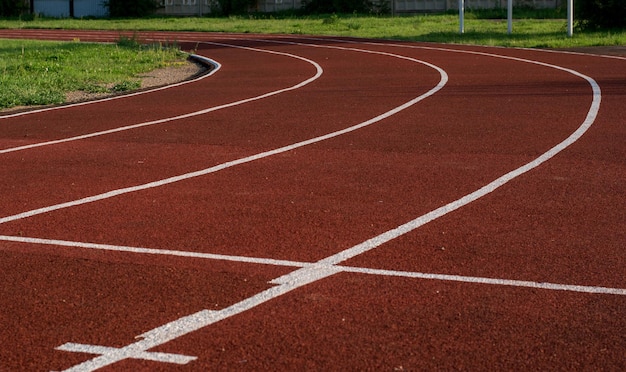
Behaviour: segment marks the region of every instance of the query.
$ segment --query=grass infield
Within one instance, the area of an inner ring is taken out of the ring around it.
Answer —
[[[114,93],[137,89],[140,85],[140,80],[137,75],[159,68],[184,62],[186,55],[176,48],[159,45],[142,46],[130,39],[124,39],[115,44],[82,43],[77,40],[73,42],[60,42],[25,40],[0,40],[0,109],[4,109],[19,106],[46,105],[66,102],[66,92],[81,91],[89,93]]]

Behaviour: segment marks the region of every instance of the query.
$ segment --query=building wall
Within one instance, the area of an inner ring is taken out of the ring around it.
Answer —
[[[459,8],[459,0],[389,0],[394,2],[396,12],[440,12],[448,10],[454,10]],[[465,0],[465,9],[481,9],[506,8],[509,0]],[[537,8],[555,8],[561,5],[563,0],[513,0],[513,7],[525,6]]]
[[[71,14],[70,0],[34,0],[32,4],[34,14],[40,14],[46,16],[63,18],[73,16],[78,18],[91,16],[98,17],[103,17],[108,15],[108,9],[102,5],[102,0],[73,0],[73,14]]]
[[[161,0],[161,7],[156,13],[161,14],[187,16],[207,14],[211,12],[211,0]]]
[[[447,10],[447,5],[446,0],[395,0],[395,12],[441,12]]]
[[[261,12],[269,12],[289,10],[302,8],[303,4],[301,0],[257,0],[257,8],[254,10]]]
[[[182,16],[190,16],[207,14],[211,13],[213,0],[161,0],[161,7],[158,11],[159,14]],[[459,0],[389,0],[394,2],[394,12],[440,12],[453,9],[458,9]],[[33,13],[53,17],[70,17],[70,0],[33,0]],[[102,5],[102,0],[73,0],[73,16],[78,18],[91,16],[103,17],[108,15],[108,9]],[[262,12],[271,12],[294,9],[300,9],[303,5],[302,0],[257,0],[256,8],[251,10]],[[465,9],[493,8],[507,8],[507,0],[465,0]],[[537,8],[556,8],[565,0],[513,0],[514,6],[529,6]]]
[[[33,13],[51,17],[58,17],[62,18],[70,16],[70,5],[68,0],[34,0],[33,5]]]
[[[212,11],[212,0],[161,0],[161,7],[158,11],[159,14],[174,15],[184,15],[188,16],[208,14]],[[249,10],[263,12],[271,12],[294,9],[300,9],[302,6],[302,0],[257,0],[257,6]]]
[[[508,0],[465,0],[465,9],[473,9],[506,8],[507,6]],[[555,8],[561,5],[562,0],[513,0],[513,6],[516,7],[525,6],[537,8]],[[459,0],[447,0],[447,9],[458,9],[459,5]]]
[[[108,15],[108,8],[103,5],[101,0],[74,0],[74,17],[78,18],[91,16],[96,17],[104,17]]]

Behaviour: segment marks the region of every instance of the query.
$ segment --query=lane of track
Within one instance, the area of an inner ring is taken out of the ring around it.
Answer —
[[[459,63],[449,53],[428,51],[427,56],[429,61],[445,68],[452,78],[448,85],[451,89],[420,103],[419,107],[393,116],[393,132],[385,125],[373,126],[349,136],[339,138],[268,161],[216,176],[214,188],[197,195],[207,182],[194,182],[184,187],[152,192],[144,200],[165,200],[181,193],[191,193],[185,208],[172,208],[174,199],[156,210],[153,218],[147,213],[135,219],[131,215],[146,204],[126,198],[120,211],[114,203],[70,215],[68,221],[77,220],[86,221],[105,210],[108,216],[122,215],[125,219],[106,221],[97,229],[76,230],[76,237],[100,236],[103,241],[114,239],[107,231],[123,232],[126,223],[129,236],[121,241],[130,242],[132,234],[136,242],[159,242],[158,247],[180,247],[207,248],[212,252],[224,251],[276,258],[289,257],[314,261],[362,239],[376,235],[376,231],[386,231],[420,210],[426,211],[496,177],[513,166],[523,164],[551,146],[584,120],[583,108],[589,106],[589,88],[578,79],[519,65],[504,70],[529,73],[518,78],[507,72],[505,83],[488,77],[497,68],[484,62],[490,58],[474,58],[470,74],[466,76],[468,65]],[[563,334],[558,329],[546,327],[531,327],[519,320],[525,316],[536,321],[550,309],[552,294],[500,288],[496,289],[439,282],[417,284],[413,281],[376,279],[352,274],[338,274],[331,280],[325,280],[297,290],[298,296],[287,296],[240,315],[156,349],[171,354],[201,356],[189,365],[198,368],[244,364],[251,369],[286,363],[292,366],[306,366],[307,360],[317,366],[333,364],[363,368],[440,365],[457,368],[464,365],[482,366],[498,364],[504,367],[519,366],[525,361],[535,366],[550,366],[550,352],[558,352],[584,365],[593,361],[577,355],[578,347],[569,351],[550,344]],[[436,235],[422,242],[422,229],[357,258],[351,265],[413,270],[423,266],[429,273],[440,262],[449,264],[443,272],[484,272],[486,261],[472,262],[470,258],[457,257],[459,252],[474,254],[480,251],[481,244],[467,244],[467,239],[474,236],[465,229],[464,212],[476,223],[471,225],[474,231],[485,229],[491,234],[500,232],[503,225],[520,220],[518,213],[506,213],[518,194],[525,201],[533,199],[524,189],[525,181],[506,187],[510,192],[484,203],[476,201],[477,208],[465,208],[452,214],[460,219],[451,222],[448,217],[425,226],[427,234],[433,224],[435,233],[448,232],[447,250],[436,250],[449,255],[434,262],[428,244],[438,244],[442,236]],[[204,264],[180,260],[139,257],[131,254],[103,254],[79,250],[53,249],[6,242],[3,253],[9,262],[15,262],[27,252],[52,273],[56,264],[44,264],[46,260],[74,262],[74,275],[85,257],[117,270],[148,270],[169,267],[186,273],[194,271],[209,282],[196,284],[210,288],[208,298],[217,298],[215,282],[224,285],[243,272],[252,273],[250,285],[257,287],[256,293],[265,288],[271,292],[289,286],[298,285],[297,281],[270,288],[264,283],[289,271],[270,266],[252,268],[248,265],[216,263],[208,271]],[[621,318],[602,318],[589,321],[588,312],[593,310],[600,314],[609,314],[619,308],[622,298],[596,298],[584,305],[579,302],[586,298],[576,295],[558,295],[559,303],[568,309],[577,304],[576,311],[562,309],[550,320],[555,324],[568,323],[574,331],[568,336],[593,353],[608,344],[613,345],[603,363],[620,363],[614,356],[620,351],[619,333],[609,331],[598,333],[599,329],[619,329]],[[127,341],[151,328],[145,323],[162,324],[139,316],[134,317],[136,324],[124,322],[124,331],[110,329],[115,317],[105,316],[107,325],[102,325],[107,341],[76,334],[73,338],[57,330],[58,338],[91,345],[129,345]],[[522,280],[529,273],[545,280],[551,274],[550,267],[543,268],[519,263],[542,260],[524,246],[527,257],[516,256],[506,262],[508,272],[514,268],[526,268]],[[599,283],[614,283],[620,288],[620,272],[597,273],[590,261],[591,269],[557,276],[570,283],[567,279],[577,278],[584,282],[595,276]],[[42,236],[71,237],[74,233],[66,229],[59,231],[54,225],[60,218],[56,215],[30,222]],[[177,219],[185,223],[200,222],[186,230],[167,228],[156,236],[150,222],[160,228]],[[154,367],[153,362],[138,360],[122,360],[120,368]],[[609,255],[615,263],[623,259],[612,247],[594,247],[594,251]],[[514,251],[525,234],[507,235],[508,252]],[[504,213],[492,214],[503,219],[486,224],[477,222],[474,216],[489,216],[495,209]],[[247,296],[234,288],[223,304],[235,304]],[[185,297],[199,295],[192,288],[197,280],[187,277]],[[432,348],[438,342],[447,343],[455,355]],[[464,93],[479,86],[487,87],[476,97],[468,98]],[[469,354],[482,350],[483,361],[470,363]],[[192,309],[180,315],[193,313],[193,302],[175,305],[177,312],[183,307]],[[431,338],[439,326],[449,327],[434,342]],[[534,123],[536,117],[553,117],[550,128],[544,122]],[[234,228],[237,232],[225,236],[222,248],[217,243],[220,235]],[[296,213],[307,211],[301,216],[284,213],[297,201]],[[537,353],[529,360],[533,347],[544,346],[547,354]],[[186,234],[190,241],[171,242],[170,238]],[[391,93],[377,89],[366,93],[386,97]],[[206,219],[206,210],[222,210],[211,219]],[[219,185],[228,185],[229,189],[217,195],[208,196],[219,189]],[[490,339],[498,340],[499,350],[486,346]],[[224,227],[220,232],[202,228],[202,224],[219,228],[221,222]],[[498,332],[515,330],[519,333],[515,338]],[[581,322],[587,322],[593,331],[582,332]],[[515,345],[524,345],[509,361],[502,357],[515,354]],[[320,275],[333,274],[335,269],[326,266]],[[56,356],[58,365],[70,365],[69,361]],[[309,238],[296,236],[309,229],[313,230]],[[251,226],[259,230],[248,236],[243,235]],[[509,109],[501,106],[509,99],[515,101]],[[390,340],[383,335],[390,336],[397,347],[387,348]],[[398,47],[383,46],[384,50],[397,52]],[[466,316],[466,322],[454,314],[457,310]],[[72,353],[64,353],[64,357],[74,355],[76,361],[85,360]],[[271,182],[260,183],[267,175],[273,175]],[[609,226],[615,227],[618,220],[608,218]],[[230,346],[214,353],[224,341]],[[482,123],[486,112],[490,112],[489,123]],[[519,126],[524,126],[515,135],[507,134]],[[533,100],[539,88],[545,96]],[[139,232],[140,223],[146,224],[145,234]],[[540,81],[555,81],[551,86],[543,86]],[[506,257],[500,257],[493,265],[498,267]],[[494,277],[505,277],[501,267]],[[122,349],[100,349],[114,354]],[[109,296],[116,297],[116,290],[109,288]],[[483,325],[498,324],[497,331]],[[222,305],[220,312],[228,312],[230,307]],[[363,221],[373,221],[372,227],[363,225]],[[252,210],[259,200],[265,204]],[[75,343],[67,349],[81,349]],[[512,86],[518,87],[514,92],[506,91]],[[532,141],[519,141],[519,138],[532,138]],[[563,109],[554,114],[553,106]],[[235,218],[241,226],[230,224]],[[259,106],[258,114],[268,109]],[[196,204],[202,199],[206,208]],[[389,300],[397,306],[385,306]],[[423,350],[419,344],[432,346]],[[328,123],[314,121],[322,127]],[[450,128],[450,122],[461,128]],[[80,287],[82,292],[92,285]],[[529,81],[529,74],[538,82]],[[295,250],[298,246],[310,251]],[[209,311],[209,318],[218,316]],[[360,203],[368,208],[356,208]],[[198,343],[206,346],[197,350]],[[330,89],[320,91],[328,95]],[[172,302],[172,296],[163,304]],[[376,309],[385,309],[383,315]],[[611,238],[618,242],[619,235]],[[352,341],[345,345],[346,337]]]

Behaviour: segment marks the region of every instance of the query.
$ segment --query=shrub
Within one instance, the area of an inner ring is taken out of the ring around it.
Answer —
[[[576,5],[575,14],[577,19],[577,26],[581,29],[601,29],[622,28],[626,27],[626,0],[576,0]]]
[[[106,0],[102,3],[109,8],[109,15],[112,17],[140,17],[152,14],[159,8],[160,4],[158,0]]]
[[[24,0],[0,0],[0,16],[5,17],[10,17],[17,16],[27,10],[27,6]]]
[[[364,13],[370,13],[374,6],[373,2],[369,0],[311,0],[306,2],[305,7],[305,11],[312,13]]]
[[[256,0],[212,0],[211,4],[212,12],[218,15],[226,16],[235,15],[239,15],[247,13],[252,6],[256,4]]]

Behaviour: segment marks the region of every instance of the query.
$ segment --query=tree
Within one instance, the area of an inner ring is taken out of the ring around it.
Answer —
[[[0,0],[0,16],[7,17],[17,16],[23,13],[28,7],[23,0]]]
[[[248,12],[250,8],[256,3],[256,0],[213,0],[211,3],[212,7],[212,11],[219,15],[226,16],[237,14],[244,14]]]
[[[576,7],[575,12],[577,20],[577,26],[582,29],[603,29],[626,28],[626,0],[576,0]]]

